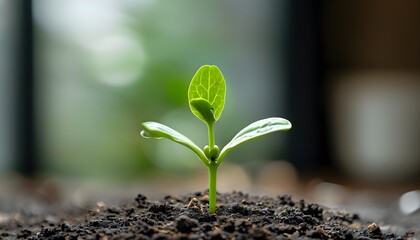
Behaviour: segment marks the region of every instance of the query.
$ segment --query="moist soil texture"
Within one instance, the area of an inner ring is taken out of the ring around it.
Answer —
[[[208,214],[208,198],[207,191],[202,191],[179,196],[173,195],[167,196],[159,201],[150,200],[145,196],[141,194],[127,203],[112,207],[100,202],[94,207],[86,210],[80,209],[71,211],[67,209],[55,214],[32,214],[18,213],[0,216],[0,239],[98,239],[102,240],[113,239],[154,239],[158,240],[171,239],[414,239],[414,232],[390,227],[385,228],[379,224],[361,219],[354,213],[326,208],[316,204],[303,201],[293,201],[291,197],[286,195],[277,197],[259,196],[253,196],[239,192],[219,194],[216,214]]]

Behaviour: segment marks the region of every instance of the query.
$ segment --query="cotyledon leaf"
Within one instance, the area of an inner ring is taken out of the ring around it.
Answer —
[[[268,118],[257,121],[249,125],[236,134],[233,138],[221,151],[219,156],[217,160],[217,164],[220,164],[223,159],[228,152],[235,147],[241,144],[268,134],[273,132],[280,131],[286,131],[292,128],[292,124],[287,120],[282,118],[272,117],[273,118]]]
[[[185,146],[193,151],[200,159],[205,165],[208,165],[208,161],[203,151],[193,142],[188,138],[182,134],[171,128],[165,125],[155,122],[145,122],[141,124],[143,125],[144,130],[141,131],[141,135],[146,138],[154,138],[158,139],[162,138],[166,138],[173,141]]]
[[[221,72],[217,66],[209,65],[205,65],[200,67],[193,77],[190,83],[188,91],[188,99],[191,110],[195,116],[207,123],[206,120],[207,120],[191,103],[192,100],[197,99],[203,99],[210,103],[211,107],[213,111],[214,119],[217,120],[219,119],[223,110],[225,102],[226,88],[226,84],[223,76]]]

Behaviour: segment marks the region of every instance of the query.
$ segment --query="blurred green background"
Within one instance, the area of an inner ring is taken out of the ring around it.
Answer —
[[[188,85],[196,70],[203,64],[219,65],[227,81],[227,97],[225,111],[216,126],[216,143],[223,147],[243,126],[261,118],[280,114],[284,89],[281,84],[284,79],[282,66],[278,64],[280,52],[272,52],[273,47],[280,46],[277,35],[281,28],[273,29],[272,21],[282,25],[287,2],[279,3],[268,1],[259,3],[248,1],[74,1],[38,0],[33,2],[34,13],[35,55],[37,126],[42,171],[46,174],[76,177],[90,177],[112,179],[132,179],[153,175],[156,171],[177,174],[189,174],[193,168],[202,168],[201,163],[190,151],[168,141],[146,141],[139,136],[141,122],[152,120],[162,122],[185,134],[202,146],[206,145],[207,137],[206,126],[192,115],[188,107],[187,96]],[[282,149],[278,137],[260,140],[229,154],[229,161],[246,166],[271,157],[272,151]]]
[[[243,127],[258,119],[274,116],[287,118],[294,124],[291,132],[277,133],[242,146],[229,154],[219,173],[248,186],[254,182],[271,185],[277,191],[286,185],[292,188],[299,188],[298,180],[319,178],[341,183],[368,182],[378,184],[418,183],[420,129],[417,124],[420,120],[420,73],[420,31],[416,23],[420,21],[420,5],[416,0],[398,3],[388,0],[378,3],[373,0],[359,2],[270,0],[262,1],[243,0],[215,1],[124,0],[120,1],[46,0],[23,1],[0,0],[0,173],[7,178],[11,174],[49,178],[54,177],[82,180],[91,179],[129,182],[166,177],[170,179],[177,177],[203,179],[200,188],[206,187],[205,167],[189,150],[169,141],[144,140],[140,136],[141,122],[154,120],[168,125],[189,137],[201,146],[207,145],[207,127],[190,112],[187,100],[188,84],[198,68],[205,64],[218,65],[227,80],[227,96],[225,110],[215,127],[217,144],[222,147]]]

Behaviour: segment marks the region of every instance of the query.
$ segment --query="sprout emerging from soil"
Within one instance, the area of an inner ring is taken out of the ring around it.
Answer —
[[[208,132],[208,144],[202,149],[187,137],[167,126],[156,122],[146,122],[142,123],[143,129],[140,134],[146,138],[166,138],[185,146],[193,151],[208,169],[209,175],[209,212],[214,213],[216,209],[216,182],[217,170],[227,153],[234,148],[241,144],[276,131],[288,131],[292,126],[288,120],[282,118],[274,117],[263,119],[250,124],[235,135],[231,141],[224,147],[220,150],[215,143],[214,128],[214,124],[220,117],[224,107],[226,91],[226,84],[223,75],[217,66],[204,65],[198,69],[191,82],[188,91],[188,98],[190,109],[195,116],[207,124]]]

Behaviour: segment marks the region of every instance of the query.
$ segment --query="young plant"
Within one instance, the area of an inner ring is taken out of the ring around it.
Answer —
[[[190,108],[193,114],[207,125],[208,131],[208,144],[202,149],[185,136],[169,127],[156,122],[146,122],[142,123],[144,130],[141,131],[141,135],[146,138],[166,138],[185,146],[193,151],[208,169],[209,177],[209,212],[214,213],[216,209],[216,182],[217,170],[227,153],[234,148],[241,144],[276,131],[285,131],[291,129],[292,125],[288,120],[275,117],[263,119],[255,122],[249,125],[236,134],[233,138],[221,151],[215,143],[214,130],[214,124],[220,117],[225,104],[226,86],[224,78],[221,72],[217,66],[204,65],[198,69],[191,82],[188,91],[188,99]]]

